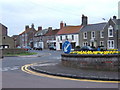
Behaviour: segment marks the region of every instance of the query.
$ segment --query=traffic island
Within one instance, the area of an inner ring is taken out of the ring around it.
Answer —
[[[30,66],[30,69],[37,72],[46,74],[55,76],[68,77],[68,78],[81,79],[97,80],[110,81],[118,81],[120,80],[118,76],[118,73],[120,72],[106,71],[90,70],[82,69],[74,68],[63,66],[63,63],[62,65],[61,61],[56,62],[55,60],[54,62],[50,62],[38,63],[34,65]]]
[[[61,55],[61,59],[62,65],[63,65],[67,67],[77,68],[82,69],[90,69],[99,70],[108,71],[106,70],[114,71],[118,72],[119,70],[119,66],[120,54],[63,54]]]

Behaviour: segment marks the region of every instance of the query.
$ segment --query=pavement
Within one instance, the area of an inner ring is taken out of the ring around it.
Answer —
[[[51,75],[65,77],[80,79],[85,79],[96,80],[111,81],[120,81],[120,80],[119,76],[118,78],[119,72],[111,71],[101,71],[95,70],[81,69],[77,69],[63,66],[61,63],[61,61],[50,61],[46,62],[42,62],[41,64],[41,62],[34,65],[30,66],[30,69],[37,72],[46,74]]]

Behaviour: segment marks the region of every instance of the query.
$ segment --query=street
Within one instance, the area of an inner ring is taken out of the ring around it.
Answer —
[[[68,80],[52,78],[46,77],[38,76],[31,74],[26,73],[21,70],[21,67],[27,64],[37,63],[38,62],[51,61],[60,60],[60,58],[62,51],[56,51],[44,50],[42,51],[33,51],[31,52],[36,52],[40,54],[42,56],[38,57],[31,57],[33,56],[29,57],[4,57],[2,61],[2,70],[0,67],[0,71],[2,71],[2,88],[118,88],[118,84],[116,83],[109,83],[97,82],[81,81]]]

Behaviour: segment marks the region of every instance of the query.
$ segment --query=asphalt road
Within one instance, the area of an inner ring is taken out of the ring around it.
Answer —
[[[116,83],[109,83],[97,82],[81,81],[68,80],[60,79],[51,78],[39,76],[34,75],[23,72],[21,69],[22,66],[28,64],[40,62],[47,61],[60,60],[60,54],[63,52],[59,51],[54,51],[44,50],[42,51],[35,51],[33,52],[37,52],[41,55],[43,56],[39,57],[5,57],[2,61],[2,68],[0,68],[0,71],[2,71],[2,87],[5,88],[118,88],[118,84]]]

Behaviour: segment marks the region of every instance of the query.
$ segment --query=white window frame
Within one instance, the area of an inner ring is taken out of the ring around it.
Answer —
[[[87,40],[86,42],[83,42],[83,46],[87,46],[88,44]]]
[[[114,49],[114,44],[115,46],[114,41],[115,40],[109,40],[108,39],[107,44],[108,49]],[[113,41],[113,46],[112,44]]]
[[[110,25],[108,29],[108,37],[113,37],[113,27]],[[112,30],[112,35],[110,35],[110,30]]]
[[[104,38],[104,33],[103,35],[104,31],[102,31],[104,30],[100,31],[100,38]]]
[[[91,39],[95,38],[95,31],[92,31],[91,34]],[[93,38],[93,36],[94,36],[94,37]]]
[[[83,39],[87,39],[87,32],[85,32],[83,34]],[[85,33],[86,33],[86,37],[85,38]]]
[[[104,41],[100,41],[100,46],[104,46]]]

